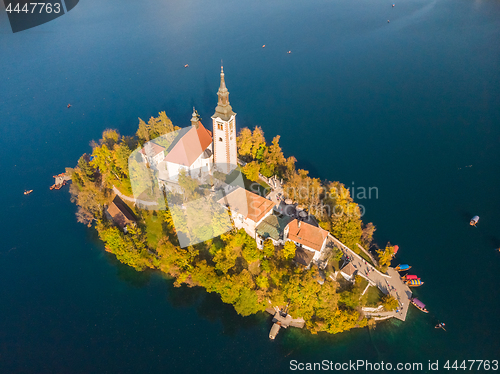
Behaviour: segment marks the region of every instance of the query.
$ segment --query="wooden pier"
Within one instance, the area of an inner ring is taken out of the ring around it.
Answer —
[[[67,181],[71,180],[71,177],[65,173],[61,173],[61,174],[53,176],[55,180],[55,184],[50,187],[50,190],[58,190],[65,185],[66,185]]]
[[[282,327],[287,328],[290,326],[299,328],[303,328],[305,324],[305,320],[302,318],[293,319],[292,316],[287,313],[287,309],[281,310],[277,307],[273,307],[271,308],[267,308],[265,311],[274,316],[272,320],[273,324],[268,337],[272,340],[274,340]]]

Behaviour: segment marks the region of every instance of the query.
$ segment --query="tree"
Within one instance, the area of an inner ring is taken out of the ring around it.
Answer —
[[[263,149],[265,149],[266,145],[264,134],[261,127],[257,126],[254,130],[252,134],[252,149],[251,151],[253,159],[258,159],[258,151],[263,152]]]
[[[397,299],[390,295],[384,295],[382,298],[382,305],[383,305],[385,310],[390,311],[396,310],[399,306]]]
[[[189,176],[183,168],[178,175],[178,182],[184,194],[184,201],[189,201],[197,198],[200,196],[196,192],[199,185],[197,180],[194,179]]]
[[[260,275],[256,278],[256,285],[260,288],[264,290],[267,290],[269,287],[269,280],[266,274],[265,273]]]
[[[253,161],[248,163],[242,168],[243,173],[247,178],[248,179],[252,181],[258,181],[259,179],[259,174],[260,168],[259,164],[255,161]]]
[[[111,129],[107,129],[105,130],[104,130],[102,135],[102,139],[100,139],[100,144],[106,144],[106,146],[110,149],[112,149],[114,145],[119,141],[120,136],[117,130]]]
[[[329,199],[325,199],[329,205],[331,210],[331,214],[330,218],[331,222],[331,233],[355,252],[360,252],[355,243],[361,243],[362,227],[361,214],[358,206],[351,197],[348,189],[344,187],[344,185],[338,182],[334,182],[329,185]]]
[[[271,239],[267,239],[264,243],[263,249],[263,253],[265,257],[269,258],[273,256],[275,251],[275,247],[272,240]]]
[[[242,128],[237,138],[238,152],[238,154],[242,157],[247,157],[251,156],[252,147],[253,145],[252,132],[250,129],[246,128]]]
[[[238,256],[236,252],[232,250],[229,246],[224,247],[224,248],[217,252],[213,259],[216,264],[215,268],[225,274],[236,264],[236,260]]]
[[[142,143],[146,142],[150,140],[150,127],[140,118],[139,117],[139,122],[138,129],[136,133],[137,137],[142,141]]]
[[[84,154],[78,161],[78,167],[80,168],[81,174],[80,174],[84,182],[94,182],[95,180],[95,171],[92,167],[87,160],[88,155]]]
[[[78,207],[76,214],[77,220],[77,222],[87,225],[87,227],[91,227],[92,222],[94,218],[93,214],[86,209],[82,208],[83,207]]]
[[[376,228],[374,224],[370,222],[363,227],[362,231],[361,240],[362,244],[365,248],[369,248],[371,244],[373,239],[373,235],[376,230]]]
[[[380,249],[376,251],[378,255],[379,263],[381,267],[386,267],[390,266],[391,261],[394,255],[394,246],[391,246],[389,242],[384,250]]]
[[[282,252],[283,258],[288,259],[293,258],[295,255],[296,250],[296,246],[294,242],[292,241],[287,241],[284,246]]]
[[[243,257],[249,264],[258,260],[261,259],[261,252],[257,247],[257,245],[254,239],[248,236],[248,239],[246,240],[242,250],[242,253]]]

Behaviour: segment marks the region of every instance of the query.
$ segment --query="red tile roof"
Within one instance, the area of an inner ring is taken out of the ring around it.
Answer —
[[[218,202],[229,207],[233,211],[240,213],[245,217],[255,222],[259,222],[269,211],[273,209],[274,203],[271,201],[263,197],[246,190],[239,186],[238,188],[219,200]]]
[[[198,122],[198,128],[193,126],[184,134],[182,136],[168,152],[164,160],[173,163],[185,166],[191,166],[212,142],[211,132],[204,127],[201,122]]]
[[[315,226],[309,224],[301,221],[299,228],[299,223],[296,219],[291,222],[288,225],[289,230],[288,235],[289,239],[315,250],[320,251],[328,235],[327,231]]]

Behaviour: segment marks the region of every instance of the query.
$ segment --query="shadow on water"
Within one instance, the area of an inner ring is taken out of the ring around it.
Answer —
[[[471,212],[463,210],[459,210],[459,214],[461,219],[462,220],[466,222],[470,222],[471,218],[475,215],[471,213]]]
[[[309,161],[304,159],[300,159],[302,160],[297,161],[297,169],[301,169],[308,170],[309,172],[309,176],[315,178],[323,178],[323,175],[320,174],[316,166]]]
[[[174,279],[164,281],[167,288],[167,298],[170,304],[175,308],[195,308],[197,315],[203,319],[213,323],[220,322],[222,325],[222,334],[229,336],[236,336],[240,330],[253,328],[260,325],[264,322],[265,315],[253,315],[246,317],[241,316],[237,314],[232,305],[223,303],[218,294],[212,293],[207,293],[205,289],[201,287],[189,287],[185,285],[178,287],[174,287]]]
[[[143,288],[147,286],[150,282],[152,273],[151,271],[137,271],[133,268],[120,262],[115,255],[107,252],[105,252],[106,259],[108,260],[109,264],[115,267],[117,271],[118,278],[134,288]]]
[[[494,249],[499,249],[500,247],[500,239],[492,235],[491,234],[488,238],[489,242],[490,242]]]

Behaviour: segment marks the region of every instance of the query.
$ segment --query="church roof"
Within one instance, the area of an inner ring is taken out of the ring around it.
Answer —
[[[192,126],[181,129],[177,136],[167,150],[166,153],[165,161],[189,167],[193,164],[212,142],[212,137],[211,132],[204,127],[201,122],[198,122],[198,127]]]
[[[268,199],[246,190],[241,187],[239,187],[219,200],[218,203],[228,206],[233,212],[237,212],[241,214],[245,217],[255,222],[259,222],[269,211],[273,209],[274,203]]]
[[[300,222],[296,219],[288,224],[289,231],[288,236],[289,239],[315,250],[320,251],[328,235],[328,232],[318,227],[316,227],[305,222]]]

